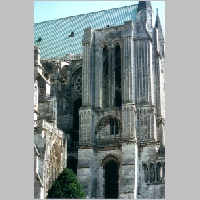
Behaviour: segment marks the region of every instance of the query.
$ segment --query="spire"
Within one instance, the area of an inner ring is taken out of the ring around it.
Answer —
[[[162,35],[161,38],[164,39],[164,32],[163,32],[161,23],[160,18],[158,14],[158,7],[156,10],[156,15],[155,28],[157,28],[159,32],[159,35]]]
[[[137,12],[138,12],[143,9],[147,9],[152,10],[151,2],[149,1],[139,1],[138,8],[137,7]]]
[[[156,10],[156,19],[155,26],[157,29],[160,25],[161,27],[160,19],[158,13],[158,7]]]

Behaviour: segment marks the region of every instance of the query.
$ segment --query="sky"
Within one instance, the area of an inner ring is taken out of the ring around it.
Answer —
[[[91,12],[95,12],[103,10],[107,10],[109,9],[132,5],[134,4],[138,4],[138,1],[115,1],[106,0],[102,1],[34,1],[34,23],[38,23],[40,22],[58,19],[76,15],[89,13]],[[165,31],[165,1],[151,1],[153,10],[154,12],[154,18],[155,20],[156,12],[156,8],[158,8],[158,11],[162,26],[164,33]]]

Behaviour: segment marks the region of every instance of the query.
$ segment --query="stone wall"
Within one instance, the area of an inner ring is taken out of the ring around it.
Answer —
[[[66,165],[67,153],[67,141],[64,132],[58,129],[57,124],[57,101],[56,96],[50,96],[51,87],[49,69],[45,69],[42,65],[40,61],[40,52],[38,47],[35,47],[34,50],[34,85],[34,198],[45,198],[50,187],[52,183]]]
[[[64,58],[40,61],[40,50],[35,47],[35,101],[35,139],[40,155],[40,162],[39,173],[46,176],[45,183],[46,192],[62,168],[66,165],[67,147],[68,142],[68,156],[78,158],[77,176],[89,198],[105,198],[105,167],[107,162],[112,160],[119,165],[118,190],[118,198],[124,199],[151,198],[165,198],[165,129],[165,120],[165,44],[162,30],[158,15],[156,18],[156,25],[153,26],[154,18],[150,3],[138,3],[143,4],[138,11],[136,21],[125,21],[124,25],[93,30],[91,27],[84,30],[82,43],[83,47],[83,55],[72,55]],[[35,186],[39,183],[35,179]],[[37,195],[39,190],[36,186]]]

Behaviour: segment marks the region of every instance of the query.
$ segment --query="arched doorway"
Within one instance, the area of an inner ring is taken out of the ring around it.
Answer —
[[[119,166],[117,161],[113,159],[112,159],[107,162],[106,162],[104,166],[105,188],[105,199],[118,199],[118,192],[119,188],[118,184],[119,174]]]

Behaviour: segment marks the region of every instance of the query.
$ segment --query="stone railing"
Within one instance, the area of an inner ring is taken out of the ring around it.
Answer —
[[[81,54],[66,54],[65,57],[65,59],[70,60],[78,60],[82,59],[83,55]]]
[[[118,143],[121,141],[121,136],[119,135],[115,135],[117,136],[113,136],[106,138],[99,138],[97,139],[96,137],[96,144],[97,146],[106,145]]]

